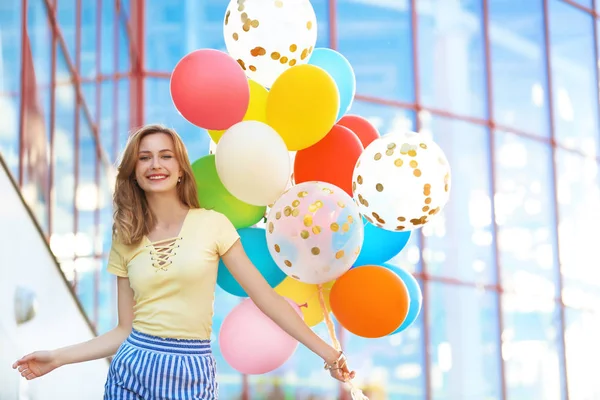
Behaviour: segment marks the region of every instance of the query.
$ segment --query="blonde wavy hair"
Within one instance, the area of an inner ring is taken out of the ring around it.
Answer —
[[[178,197],[182,204],[190,208],[200,208],[195,180],[185,146],[179,135],[174,130],[158,124],[149,124],[139,129],[129,137],[118,167],[115,188],[113,198],[114,209],[113,222],[113,234],[122,244],[129,245],[138,243],[156,226],[156,217],[149,208],[144,191],[140,188],[135,179],[135,170],[141,141],[146,136],[157,133],[167,134],[172,138],[174,145],[174,152],[182,173],[181,181],[177,186]]]

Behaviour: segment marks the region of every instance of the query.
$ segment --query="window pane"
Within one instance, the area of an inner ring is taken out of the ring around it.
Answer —
[[[100,272],[98,293],[99,301],[99,311],[98,332],[101,334],[113,328],[117,322],[117,300],[116,277],[107,271],[108,257],[112,242],[112,188],[108,167],[100,162],[98,165],[100,181],[99,186],[99,192],[100,224],[98,228],[99,235],[96,239],[95,254],[102,254],[102,262]]]
[[[368,96],[380,97],[409,102],[414,102],[414,78],[412,66],[412,54],[410,12],[408,0],[400,0],[374,3],[345,0],[337,0],[338,32],[338,49],[350,62],[355,72],[357,84],[357,93]]]
[[[382,135],[393,132],[398,132],[413,131],[416,129],[415,118],[415,113],[411,110],[363,101],[355,100],[348,114],[360,115],[368,120],[378,131]]]
[[[81,20],[81,56],[80,74],[82,78],[94,78],[98,73],[96,69],[97,49],[96,50],[97,28],[97,10],[98,6],[97,2],[87,1],[82,1],[81,4],[82,11]],[[107,40],[108,38],[102,38],[102,40]]]
[[[116,158],[114,142],[114,134],[115,128],[114,123],[114,119],[117,114],[116,108],[119,104],[115,104],[114,97],[116,84],[111,80],[106,80],[101,83],[101,114],[99,127],[101,144],[104,150],[108,156],[111,162],[115,162]],[[124,111],[128,109],[125,107]]]
[[[116,277],[107,271],[108,256],[101,259],[99,285],[98,289],[99,305],[98,323],[97,328],[98,334],[102,334],[112,329],[116,326],[118,320],[117,303]]]
[[[76,28],[76,0],[59,0],[57,3],[57,7],[58,23],[67,46],[67,51],[72,62],[75,62],[75,56],[76,52],[75,50]]]
[[[551,153],[548,145],[508,133],[496,132],[495,137],[496,184],[495,205],[495,216],[498,227],[498,243],[503,286],[511,290],[537,294],[552,298],[559,294],[556,292],[557,264],[555,250],[555,229],[553,184],[551,172]]]
[[[80,112],[79,131],[80,129],[79,146],[78,175],[78,184],[76,190],[76,204],[78,213],[76,243],[76,257],[93,256],[96,231],[95,222],[95,212],[98,207],[98,188],[96,182],[96,175],[97,157],[95,140],[83,112]]]
[[[75,132],[74,126],[75,116],[75,90],[68,71],[62,50],[59,46],[57,52],[57,73],[55,93],[56,106],[55,129],[53,159],[52,218],[53,223],[52,228],[51,247],[56,257],[60,259],[68,259],[73,257],[75,253],[74,228],[74,199],[75,195],[74,176],[75,162],[74,158]]]
[[[121,19],[119,19],[119,55],[119,65],[118,72],[129,72],[131,63],[130,57],[130,39],[124,21]]]
[[[96,292],[95,288],[97,275],[101,266],[101,260],[90,257],[83,258],[79,258],[74,261],[78,279],[76,288],[79,300],[92,324],[96,324],[95,318]]]
[[[14,178],[18,179],[19,161],[19,119],[20,89],[21,55],[21,2],[0,2],[0,56],[2,60],[2,69],[0,69],[0,121],[0,151],[5,161],[9,166]]]
[[[2,57],[2,68],[0,76],[0,93],[5,94],[17,94],[20,89],[20,72],[21,50],[21,2],[0,2],[0,54]]]
[[[129,79],[122,79],[117,81],[118,89],[117,87],[118,93],[117,105],[115,105],[115,117],[117,120],[117,127],[118,133],[117,135],[118,141],[115,145],[118,152],[117,157],[123,151],[129,135],[130,129],[130,110],[129,106],[130,102],[130,83]],[[171,102],[171,107],[174,108],[174,107]],[[146,94],[146,98],[148,98],[148,94]]]
[[[548,121],[547,86],[544,32],[543,1],[520,1],[490,0],[490,27],[491,63],[494,100],[494,116],[496,123],[545,137],[549,136]]]
[[[600,320],[597,313],[582,311],[567,308],[565,313],[566,323],[566,330],[565,335],[566,345],[567,371],[569,382],[569,395],[570,399],[574,399],[591,400],[600,398],[600,384],[596,368],[590,368],[590,360],[598,360],[600,357],[600,343],[598,339],[600,336]]]
[[[592,9],[593,5],[593,0],[573,0],[574,2],[579,4],[589,9]],[[565,0],[561,0],[563,1]]]
[[[145,97],[146,123],[161,123],[175,129],[181,137],[187,148],[189,158],[192,163],[199,158],[208,154],[210,138],[206,131],[186,121],[178,112],[173,105],[170,95],[168,79],[149,78],[145,80]]]
[[[584,158],[579,155],[558,149],[556,154],[559,215],[560,219],[558,233],[561,262],[563,277],[563,299],[567,305],[588,308],[592,307],[600,310],[600,269],[596,266],[599,258],[597,229],[600,224],[600,176],[598,172],[598,163],[593,158]]]
[[[554,101],[554,121],[556,129],[556,140],[566,146],[579,149],[589,154],[596,155],[598,148],[598,84],[595,70],[596,66],[593,30],[593,19],[591,15],[559,0],[550,0],[550,18],[552,77]]]
[[[102,4],[101,38],[101,73],[105,75],[111,74],[115,71],[114,62],[115,32],[114,28],[115,24],[115,1],[103,1]]]
[[[18,180],[19,168],[19,113],[20,97],[17,95],[8,95],[2,94],[0,97],[0,118],[3,122],[0,126],[0,152],[4,160],[7,164],[15,180]]]
[[[484,284],[492,284],[496,282],[496,273],[492,216],[489,143],[489,133],[486,128],[468,123],[440,117],[431,118],[428,114],[422,112],[422,133],[427,136],[433,132],[433,139],[444,151],[449,161],[453,175],[450,199],[444,210],[427,225],[423,229],[425,247],[423,257],[427,264],[427,272],[435,275]],[[467,175],[468,179],[461,179]]]
[[[428,304],[429,310],[430,350],[432,398],[438,400],[489,399],[502,399],[500,372],[501,361],[498,334],[497,293],[466,286],[457,286],[435,282],[429,282],[429,295]]]
[[[200,48],[213,48],[224,50],[225,46],[222,29],[227,2],[220,0],[201,1],[191,0],[158,0],[146,3],[146,36],[145,40],[146,46],[146,69],[153,71],[171,71],[179,60],[187,53]]]
[[[330,0],[311,0],[312,5],[317,19],[317,23],[318,31],[316,47],[331,47],[329,31],[330,30],[329,21],[329,8]],[[337,8],[339,9],[340,6],[338,1]]]
[[[130,16],[131,14],[130,0],[120,0],[121,6],[122,11],[124,12],[126,16]]]
[[[506,387],[508,400],[528,400],[532,399],[561,400],[562,382],[559,352],[561,351],[559,345],[560,335],[559,312],[553,299],[504,294],[503,298],[504,330],[502,334],[503,342],[502,352],[505,364]]]
[[[98,228],[99,235],[96,239],[96,243],[95,250],[96,254],[101,254],[108,255],[110,250],[112,239],[113,209],[112,199],[113,187],[111,182],[108,168],[101,163],[97,166],[100,169],[99,174],[100,179],[99,186],[99,201],[98,206],[100,210],[100,225]]]
[[[424,105],[460,114],[483,118],[486,114],[485,67],[484,62],[484,42],[483,38],[481,1],[463,1],[421,0],[417,2],[419,44],[418,45],[420,82],[422,101]]]

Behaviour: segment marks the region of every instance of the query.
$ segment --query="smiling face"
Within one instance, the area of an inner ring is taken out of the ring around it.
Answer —
[[[140,143],[137,161],[135,167],[135,176],[139,186],[146,194],[171,192],[176,190],[178,180],[182,175],[179,162],[176,157],[173,140],[168,134],[158,132],[144,136]]]

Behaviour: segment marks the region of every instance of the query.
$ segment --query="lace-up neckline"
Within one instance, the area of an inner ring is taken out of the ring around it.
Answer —
[[[173,263],[171,259],[177,254],[175,250],[180,247],[179,241],[183,240],[184,231],[186,223],[191,213],[191,209],[189,209],[181,225],[178,236],[160,240],[152,241],[146,236],[145,237],[148,243],[146,247],[150,248],[150,253],[153,267],[155,268],[156,272],[161,271],[168,271],[169,266]]]
[[[148,245],[151,249],[150,253],[153,267],[155,268],[156,272],[161,271],[167,271],[172,262],[171,258],[177,254],[175,250],[180,247],[178,241],[182,240],[182,237],[176,237],[154,242]]]

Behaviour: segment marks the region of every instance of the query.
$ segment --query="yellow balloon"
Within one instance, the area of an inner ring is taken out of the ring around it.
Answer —
[[[286,277],[280,284],[276,286],[274,290],[280,295],[286,297],[299,304],[305,320],[308,326],[313,327],[324,320],[324,315],[319,300],[318,285],[314,284],[308,284],[294,279],[290,277]],[[328,313],[332,311],[329,301],[329,293],[335,281],[331,281],[323,285],[324,299]]]
[[[249,80],[250,95],[248,108],[243,118],[243,121],[251,120],[266,123],[266,108],[268,93],[269,93],[266,88],[252,80]],[[215,143],[218,143],[220,139],[227,130],[208,130],[209,135]]]
[[[307,64],[292,67],[285,71],[276,79],[268,95],[266,113],[268,124],[278,132],[285,142],[289,151],[297,151],[311,146],[324,138],[335,124],[339,108],[339,95],[335,81],[326,71],[316,66]]]

